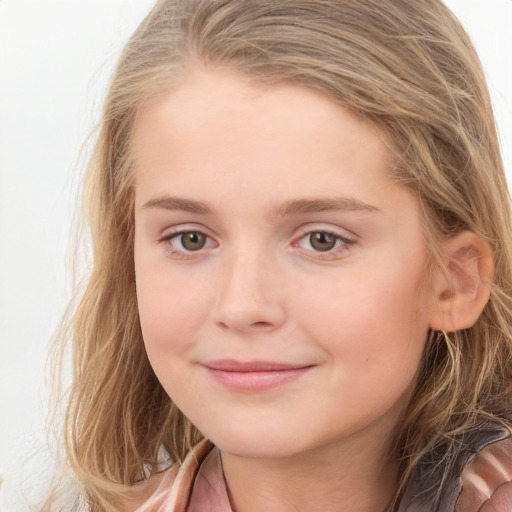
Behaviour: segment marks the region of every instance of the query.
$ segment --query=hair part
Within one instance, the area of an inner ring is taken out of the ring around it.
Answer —
[[[433,269],[438,268],[442,241],[464,230],[470,230],[488,242],[495,256],[496,277],[487,306],[474,327],[447,335],[431,331],[414,395],[397,429],[395,455],[401,459],[398,499],[424,456],[442,445],[449,448],[438,464],[449,463],[459,447],[453,440],[462,433],[498,422],[508,423],[512,390],[511,224],[509,202],[491,103],[478,57],[464,29],[440,0],[281,0],[160,0],[126,45],[110,85],[95,151],[89,166],[84,200],[93,246],[93,268],[85,293],[71,320],[74,376],[65,424],[67,456],[82,490],[82,499],[90,512],[122,510],[131,485],[161,468],[163,452],[169,461],[180,461],[201,435],[174,405],[157,380],[145,353],[137,311],[133,257],[133,174],[131,139],[138,112],[151,100],[184,80],[190,68],[199,65],[234,70],[264,85],[288,81],[325,93],[329,98],[377,126],[388,137],[395,160],[394,180],[413,191],[421,206]]]

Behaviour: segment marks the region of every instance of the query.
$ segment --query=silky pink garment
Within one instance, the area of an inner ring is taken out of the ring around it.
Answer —
[[[134,493],[137,497],[137,502],[143,502],[140,506],[135,508],[133,512],[232,512],[224,479],[219,450],[206,440],[202,440],[192,449],[179,467],[175,465],[145,482],[137,484]],[[150,493],[145,489],[151,485]],[[151,480],[156,480],[156,484]]]
[[[471,455],[465,463],[462,472],[447,489],[440,506],[435,507],[429,500],[407,502],[403,502],[399,508],[400,512],[512,512],[512,438],[509,434],[485,445],[476,453]],[[141,507],[137,508],[135,512],[233,512],[231,507],[223,474],[220,452],[207,441],[202,441],[189,454],[178,470],[175,465],[160,475],[159,484]],[[413,488],[418,489],[417,482],[413,482]]]
[[[215,446],[206,457],[200,468],[194,483],[187,512],[232,512],[223,475],[222,465],[219,451]]]
[[[512,512],[512,443],[510,439],[494,443],[483,448],[466,466],[461,476],[462,492],[457,501],[456,512],[462,512],[476,510],[480,512]]]

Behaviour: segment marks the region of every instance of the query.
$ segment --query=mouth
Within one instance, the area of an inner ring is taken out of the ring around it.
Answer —
[[[215,382],[233,391],[248,392],[260,392],[284,385],[300,378],[310,371],[316,365],[293,364],[277,362],[261,361],[255,361],[243,362],[231,360],[219,360],[206,363],[203,365]]]

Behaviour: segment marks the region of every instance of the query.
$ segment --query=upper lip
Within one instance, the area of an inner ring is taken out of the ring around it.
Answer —
[[[288,371],[297,369],[306,368],[314,365],[310,364],[298,364],[257,360],[248,362],[225,359],[221,360],[210,361],[204,364],[207,368],[221,371],[232,372],[254,372],[277,371]]]

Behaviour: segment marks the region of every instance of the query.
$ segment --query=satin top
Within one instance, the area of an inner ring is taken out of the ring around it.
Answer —
[[[509,432],[501,431],[479,436],[478,442],[467,453],[463,454],[458,463],[461,471],[442,485],[445,490],[438,505],[434,505],[432,495],[425,491],[425,482],[417,477],[409,486],[399,507],[399,512],[512,512],[512,437]],[[207,440],[203,440],[189,453],[181,466],[174,466],[151,478],[141,486],[145,485],[143,502],[134,512],[233,512],[231,507],[223,474],[220,451]]]

